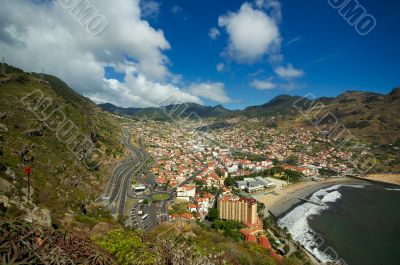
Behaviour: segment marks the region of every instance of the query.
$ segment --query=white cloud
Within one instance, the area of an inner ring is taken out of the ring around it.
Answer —
[[[188,89],[187,91],[191,93],[193,95],[207,99],[215,102],[222,103],[228,103],[232,101],[225,92],[223,83],[213,83],[209,82],[207,83],[199,83],[191,84]]]
[[[223,72],[225,69],[225,64],[224,63],[220,63],[216,65],[216,70],[219,72]]]
[[[210,29],[209,32],[209,37],[214,40],[216,40],[220,35],[220,31],[216,28],[214,27]]]
[[[276,20],[261,10],[254,8],[252,4],[245,2],[235,14],[235,12],[231,12],[219,17],[218,22],[220,27],[224,27],[229,35],[229,43],[227,49],[227,53],[229,57],[233,58],[239,62],[252,63],[260,59],[265,55],[273,51],[274,53],[279,50],[281,40],[279,31]]]
[[[264,0],[255,0],[255,4],[257,8],[261,8],[260,9],[264,7]]]
[[[280,1],[278,0],[255,0],[255,6],[260,9],[265,9],[275,21],[280,22],[282,18],[281,5]]]
[[[140,5],[142,17],[146,18],[150,17],[152,18],[156,18],[159,16],[160,10],[160,3],[153,0],[141,0],[140,3]]]
[[[171,10],[172,13],[175,14],[181,13],[183,11],[182,7],[175,5],[174,5]]]
[[[288,64],[287,67],[281,66],[276,68],[275,70],[276,74],[282,78],[288,79],[302,77],[304,74],[303,70],[299,70],[294,68],[291,64]]]
[[[155,107],[160,106],[160,104],[166,105],[169,103],[181,103],[192,102],[202,104],[202,101],[196,96],[184,91],[175,85],[150,81],[133,66],[127,68],[125,74],[126,74],[124,82],[120,82],[114,79],[104,80],[110,88],[111,102],[108,93],[105,98],[103,94],[93,95],[97,102],[110,102],[117,105],[127,107],[137,106],[140,107]]]
[[[136,107],[154,106],[169,95],[174,95],[183,102],[194,102],[201,103],[199,97],[188,93],[179,88],[174,81],[178,82],[179,76],[169,72],[167,67],[168,59],[163,52],[171,48],[162,30],[151,27],[147,21],[143,20],[139,0],[90,1],[97,11],[107,19],[108,25],[105,31],[96,37],[90,34],[77,18],[61,5],[61,1],[44,2],[3,0],[0,9],[0,50],[7,62],[29,71],[34,71],[38,72],[42,69],[47,73],[55,75],[61,78],[80,93],[91,98],[97,102],[110,102],[117,105]],[[125,82],[120,82],[116,80],[105,80],[104,66],[115,68],[118,72],[127,73]]]
[[[250,86],[257,89],[262,90],[271,90],[277,88],[277,85],[270,80],[272,79],[268,79],[266,80],[255,80],[250,83]]]

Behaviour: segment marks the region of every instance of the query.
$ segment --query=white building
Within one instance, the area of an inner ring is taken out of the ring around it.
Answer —
[[[238,165],[232,165],[232,166],[227,168],[228,173],[233,173],[237,171],[238,171]]]
[[[237,181],[236,184],[238,188],[242,190],[246,190],[247,192],[251,193],[264,190],[265,189],[267,189],[275,187],[275,184],[261,177],[258,177],[254,178],[246,178],[242,181]]]
[[[190,198],[194,198],[195,196],[196,191],[196,187],[195,186],[185,185],[181,187],[178,187],[177,190],[177,199],[185,200],[186,201],[190,201]]]

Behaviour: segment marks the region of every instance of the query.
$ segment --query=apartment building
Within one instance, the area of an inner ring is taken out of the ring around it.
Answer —
[[[179,187],[177,189],[177,199],[185,200],[186,201],[190,201],[190,198],[194,198],[196,193],[196,186],[192,185],[183,185],[185,186]]]
[[[219,219],[232,220],[242,222],[247,225],[251,225],[257,223],[257,204],[255,200],[250,198],[241,198],[231,195],[227,195],[218,199],[218,204],[217,204],[219,212]]]

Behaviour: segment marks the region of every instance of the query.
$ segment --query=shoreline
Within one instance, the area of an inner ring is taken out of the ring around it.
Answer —
[[[270,215],[271,215],[277,220],[281,218],[298,206],[306,202],[295,197],[299,197],[304,199],[308,199],[316,192],[323,189],[337,185],[370,185],[367,181],[345,177],[341,177],[339,178],[334,178],[326,180],[327,181],[317,182],[311,181],[307,182],[303,182],[286,187],[281,190],[273,192],[269,194],[261,196],[257,200],[264,203]],[[313,264],[318,265],[325,264],[317,258],[314,254],[308,251],[305,247],[301,246],[301,247],[308,257],[309,257]]]
[[[395,186],[400,186],[396,183],[391,183],[386,179],[382,181],[382,174],[373,178],[336,177],[324,181],[318,182],[308,181],[291,185],[264,195],[256,196],[255,199],[260,202],[264,203],[268,212],[276,221],[286,215],[294,209],[304,203],[305,201],[297,198],[309,199],[316,191],[338,185],[363,185],[367,186],[370,185]],[[325,264],[303,246],[300,246],[314,264],[319,265]],[[399,175],[395,176],[399,178]]]
[[[298,197],[306,199],[319,190],[333,186],[342,184],[343,185],[362,185],[369,184],[367,181],[363,180],[354,179],[343,177],[339,178],[335,178],[320,182],[316,182],[312,181],[308,182],[303,182],[299,183],[286,187],[281,190],[275,191],[265,195],[257,196],[256,200],[265,204],[267,210],[276,218],[280,218],[288,212],[300,204],[305,202],[295,197]]]

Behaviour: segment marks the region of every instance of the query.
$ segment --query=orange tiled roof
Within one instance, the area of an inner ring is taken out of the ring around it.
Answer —
[[[193,215],[189,213],[183,213],[185,214],[181,214],[181,218],[188,219],[193,219]]]

